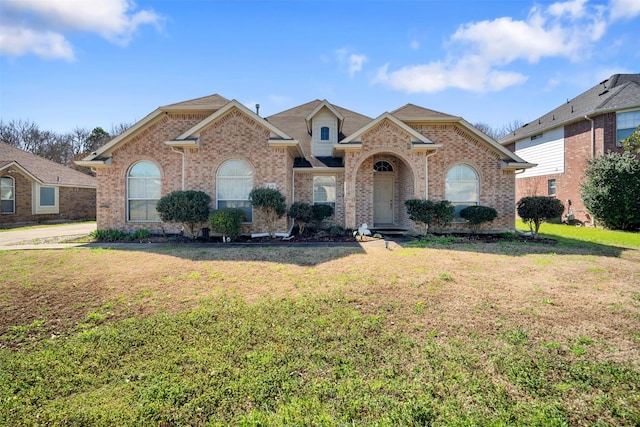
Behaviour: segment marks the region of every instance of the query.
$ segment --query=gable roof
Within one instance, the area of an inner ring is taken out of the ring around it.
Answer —
[[[427,144],[433,145],[434,148],[442,146],[439,144],[435,144],[425,136],[416,131],[410,127],[393,115],[389,113],[384,113],[363,127],[353,134],[343,140],[338,144],[346,144],[359,141],[362,135],[380,123],[386,120],[390,121],[407,133],[412,137],[412,142]]]
[[[640,107],[640,74],[616,74],[598,84],[593,87],[542,116],[522,126],[504,137],[499,141],[503,145],[555,128],[579,121],[584,120],[585,116],[593,116],[629,108]]]
[[[200,111],[213,113],[231,101],[220,95],[214,94],[207,96],[193,99],[159,107],[119,135],[114,138],[80,161],[74,161],[78,165],[88,167],[102,167],[108,164],[108,158],[110,153],[121,145],[125,141],[138,132],[143,130],[151,123],[165,113],[174,112],[182,112],[187,111],[191,112]]]
[[[479,130],[464,119],[460,117],[451,115],[411,104],[408,104],[393,111],[391,114],[406,123],[420,123],[420,122],[432,124],[437,123],[455,123],[463,128],[500,154],[504,163],[503,166],[506,169],[522,169],[534,167],[536,165],[527,162],[502,146],[495,140]]]
[[[5,172],[14,167],[20,169],[21,171],[40,184],[58,186],[96,188],[96,182],[95,178],[65,166],[12,146],[0,141],[0,173]]]
[[[318,112],[324,108],[328,109],[338,120],[338,132],[341,132],[342,126],[344,122],[344,116],[332,105],[326,100],[322,100],[314,109],[311,113],[309,113],[305,119],[307,126],[308,131],[312,133],[312,128],[311,126],[313,118]]]

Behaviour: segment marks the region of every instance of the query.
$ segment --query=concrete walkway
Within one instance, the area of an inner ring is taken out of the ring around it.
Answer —
[[[32,228],[0,231],[0,250],[11,249],[18,249],[24,246],[35,247],[43,249],[50,244],[45,242],[48,239],[70,238],[76,236],[85,236],[96,230],[96,223],[70,223],[72,224],[45,226],[35,226]],[[80,244],[66,244],[52,243],[51,245],[57,248],[78,246]]]

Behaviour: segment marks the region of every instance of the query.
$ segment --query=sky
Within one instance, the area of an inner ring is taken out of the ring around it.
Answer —
[[[158,107],[216,93],[252,108],[260,103],[260,115],[267,116],[318,99],[374,118],[410,103],[499,128],[515,121],[530,122],[616,73],[640,73],[640,0],[577,0],[563,1],[507,0],[371,0],[280,0],[0,0],[0,120],[26,120],[36,123],[40,129],[66,133],[78,128],[111,130],[116,125],[139,121]]]

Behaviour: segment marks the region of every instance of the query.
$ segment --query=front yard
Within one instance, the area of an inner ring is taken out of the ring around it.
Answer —
[[[639,425],[640,416],[640,249],[605,243],[590,243],[567,238],[554,245],[527,242],[453,243],[437,239],[421,247],[366,245],[355,247],[201,247],[185,245],[146,246],[134,243],[128,250],[86,249],[0,252],[0,424],[13,425],[587,425]]]

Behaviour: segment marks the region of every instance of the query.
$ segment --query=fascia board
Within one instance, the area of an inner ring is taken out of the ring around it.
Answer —
[[[417,141],[425,143],[434,143],[423,135],[419,133],[389,113],[384,113],[375,119],[347,138],[346,138],[338,144],[346,144],[358,141],[361,136],[368,131],[386,119],[389,120],[404,131],[411,135]]]
[[[507,149],[502,145],[493,139],[476,128],[464,119],[460,119],[459,123],[465,128],[493,148],[515,162],[524,164],[528,162],[526,162],[514,153]]]
[[[44,182],[38,178],[29,171],[23,167],[17,162],[13,161],[9,163],[0,168],[0,171],[7,170],[11,167],[15,167],[21,171],[24,174],[34,181],[35,181],[40,184],[43,184]]]
[[[315,173],[327,175],[338,172],[339,173],[345,173],[345,167],[305,167],[303,168],[293,168],[294,172],[311,173]]]
[[[209,125],[232,109],[235,108],[239,110],[262,126],[268,129],[271,133],[279,138],[292,140],[292,138],[247,108],[236,100],[232,100],[220,109],[179,136],[176,140],[181,140],[198,136],[202,129]]]
[[[99,148],[93,153],[82,160],[83,161],[89,161],[104,154],[112,151],[126,139],[145,127],[155,119],[164,113],[162,109],[158,108],[138,122],[133,125],[121,134],[117,136],[107,143]]]

